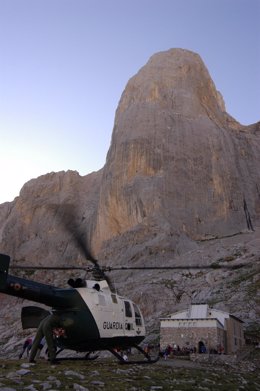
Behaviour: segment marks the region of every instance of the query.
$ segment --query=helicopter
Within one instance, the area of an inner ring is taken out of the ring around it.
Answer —
[[[61,327],[65,333],[57,338],[58,353],[65,349],[86,353],[85,359],[90,358],[92,353],[97,351],[108,350],[122,363],[128,363],[120,352],[127,349],[136,348],[144,357],[143,363],[152,363],[157,361],[159,357],[153,358],[139,345],[144,339],[146,335],[144,319],[139,307],[131,300],[123,297],[112,291],[106,278],[99,280],[68,279],[69,288],[61,288],[14,276],[8,274],[10,258],[7,254],[0,254],[0,292],[46,305],[52,308],[53,313],[59,314]],[[35,306],[22,307],[21,318],[23,329],[37,327],[43,319],[51,313],[45,309]],[[95,264],[96,275],[105,276],[102,270]],[[58,269],[53,268],[43,267],[43,269]],[[60,269],[70,269],[62,266]],[[34,267],[20,267],[32,269]]]

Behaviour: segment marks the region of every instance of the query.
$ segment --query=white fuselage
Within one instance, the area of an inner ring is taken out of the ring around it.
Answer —
[[[101,338],[126,337],[145,336],[145,329],[143,317],[137,305],[130,300],[122,297],[112,292],[111,291],[106,281],[99,281],[100,290],[93,288],[97,281],[86,280],[87,287],[77,288],[78,292],[90,310],[96,322]]]

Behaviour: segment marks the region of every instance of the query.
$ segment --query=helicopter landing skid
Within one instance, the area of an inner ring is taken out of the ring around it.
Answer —
[[[89,352],[88,351],[84,357],[64,357],[58,358],[58,361],[71,360],[75,361],[76,360],[86,360],[91,361],[96,360],[99,356],[99,354],[93,354],[96,352],[90,351]],[[63,351],[65,349],[59,349],[56,354],[56,356]]]
[[[111,349],[108,350],[119,360],[120,364],[126,365],[129,364],[152,364],[158,361],[159,359],[159,354],[157,357],[153,358],[139,346],[137,345],[132,346],[138,350],[138,351],[144,355],[146,359],[142,360],[127,360],[120,354],[115,350]]]
[[[99,354],[94,354],[94,352],[88,352],[85,356],[85,360],[94,360],[98,358],[99,356]]]

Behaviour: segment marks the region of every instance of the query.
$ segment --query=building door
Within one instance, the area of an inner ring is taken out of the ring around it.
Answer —
[[[199,341],[198,346],[198,352],[201,353],[206,353],[206,347],[204,343],[202,342],[204,341]]]

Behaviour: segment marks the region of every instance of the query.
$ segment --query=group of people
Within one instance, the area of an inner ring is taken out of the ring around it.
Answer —
[[[59,316],[55,312],[42,320],[38,327],[37,332],[34,338],[30,337],[26,339],[23,345],[22,351],[19,356],[20,360],[25,352],[29,358],[29,362],[33,363],[37,362],[34,360],[39,357],[43,347],[46,342],[47,346],[45,353],[49,358],[51,364],[57,364],[58,362],[56,359],[56,352],[57,348],[56,339],[57,337],[64,336],[64,329],[61,328]]]
[[[196,353],[197,351],[196,347],[184,347],[180,348],[180,346],[176,344],[171,345],[169,344],[164,349],[160,350],[160,356],[164,358],[165,360],[169,357],[174,356],[187,355],[191,353]]]
[[[179,345],[175,344],[171,345],[171,344],[167,345],[164,349],[160,349],[160,356],[164,358],[165,360],[169,357],[176,356],[183,356],[188,355],[192,353],[198,353],[203,354],[207,353],[214,354],[224,354],[224,348],[222,345],[218,345],[217,349],[211,348],[207,350],[206,346],[203,342],[199,342],[198,350],[195,346],[185,346],[181,348],[180,347]]]

